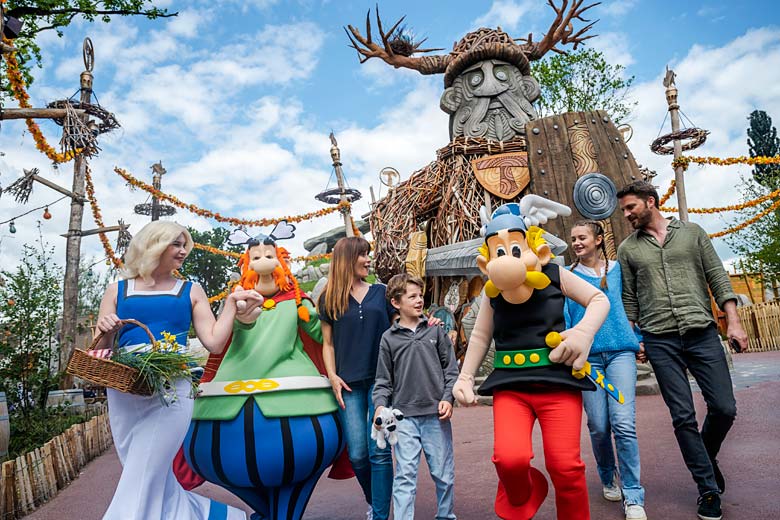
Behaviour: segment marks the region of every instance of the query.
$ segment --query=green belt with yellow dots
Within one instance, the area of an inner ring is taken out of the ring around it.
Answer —
[[[494,368],[507,368],[514,369],[529,368],[552,365],[553,363],[549,358],[550,348],[540,348],[538,349],[533,349],[506,351],[496,351],[494,361]]]

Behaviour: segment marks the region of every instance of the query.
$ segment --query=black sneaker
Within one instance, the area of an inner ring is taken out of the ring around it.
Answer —
[[[697,515],[700,520],[721,520],[722,516],[721,504],[720,497],[717,492],[711,492],[699,497]]]
[[[716,483],[718,487],[718,492],[722,495],[725,491],[725,480],[723,475],[719,468],[718,461],[713,458],[711,462],[713,468],[714,476]]]

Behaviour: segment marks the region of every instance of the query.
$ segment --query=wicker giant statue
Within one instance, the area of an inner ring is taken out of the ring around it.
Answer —
[[[371,209],[371,227],[376,245],[376,270],[383,280],[400,271],[409,253],[410,236],[424,228],[423,250],[462,243],[479,237],[481,206],[495,207],[520,200],[523,195],[536,194],[572,207],[573,215],[555,222],[548,231],[559,237],[568,237],[572,223],[581,217],[603,221],[609,255],[614,255],[614,243],[629,232],[620,215],[613,216],[615,188],[643,175],[608,114],[602,111],[580,112],[540,117],[533,105],[540,95],[540,84],[531,76],[531,62],[541,59],[549,52],[563,53],[564,45],[574,49],[594,35],[585,35],[595,25],[582,16],[597,4],[585,5],[583,0],[548,0],[556,15],[550,27],[541,39],[535,40],[532,34],[516,40],[499,28],[481,28],[462,37],[447,54],[437,54],[443,49],[423,49],[401,26],[403,18],[385,32],[378,11],[374,28],[368,12],[364,36],[356,27],[347,26],[347,34],[362,63],[375,57],[397,68],[410,68],[426,75],[443,73],[444,87],[439,106],[450,115],[450,142],[437,151],[435,160],[395,187],[392,196],[381,200]]]
[[[403,18],[385,33],[377,10],[377,20],[382,46],[372,40],[370,20],[367,16],[365,37],[354,27],[350,25],[348,34],[353,46],[361,56],[361,62],[376,56],[397,68],[402,67],[417,70],[423,74],[443,73],[445,90],[441,98],[440,106],[450,117],[450,139],[460,136],[484,138],[499,141],[505,141],[524,133],[525,123],[539,117],[532,104],[540,95],[539,83],[530,75],[530,61],[542,58],[549,51],[562,52],[556,44],[573,44],[573,49],[591,36],[582,36],[596,22],[590,23],[575,33],[572,20],[581,18],[582,14],[596,4],[582,7],[583,0],[575,0],[567,12],[567,0],[558,8],[549,0],[557,15],[549,31],[540,42],[533,42],[531,34],[519,45],[500,28],[494,29],[482,28],[468,34],[455,45],[449,54],[414,57],[413,54],[436,51],[442,49],[422,49],[398,28]]]

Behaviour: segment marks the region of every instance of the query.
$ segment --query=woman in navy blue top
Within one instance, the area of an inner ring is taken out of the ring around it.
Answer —
[[[393,475],[393,468],[390,447],[380,450],[370,438],[371,419],[375,413],[371,397],[375,377],[379,345],[382,334],[389,328],[395,311],[386,300],[384,284],[368,284],[365,280],[370,271],[370,244],[362,237],[349,237],[338,240],[333,251],[328,282],[318,305],[322,327],[324,363],[340,408],[342,423],[345,428],[349,459],[370,508],[367,516],[376,520],[386,520],[389,514]]]
[[[231,334],[238,299],[247,301],[246,313],[263,301],[262,297],[253,290],[230,294],[218,321],[214,319],[204,290],[198,285],[174,278],[172,272],[180,267],[194,245],[186,228],[170,221],[157,221],[146,225],[132,240],[129,246],[122,275],[124,279],[109,285],[100,306],[97,330],[103,333],[99,348],[110,348],[118,331],[118,348],[140,351],[151,347],[147,335],[135,324],[121,328],[121,319],[133,318],[147,325],[156,339],[162,339],[162,331],[176,335],[178,344],[185,345],[191,322],[201,342],[211,352],[220,353]],[[185,491],[177,481],[172,471],[172,461],[184,438],[192,416],[193,403],[190,381],[179,379],[171,390],[176,395],[165,403],[158,395],[142,396],[108,389],[108,405],[111,430],[116,450],[123,468],[115,493],[103,520],[140,520],[169,518],[223,520],[241,520],[247,517],[243,511]]]

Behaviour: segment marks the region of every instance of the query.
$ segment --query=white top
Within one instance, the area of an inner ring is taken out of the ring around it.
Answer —
[[[597,274],[594,268],[588,267],[581,263],[580,263],[572,270],[594,278],[598,278],[603,277],[604,273]],[[612,271],[616,266],[617,262],[616,260],[611,260],[608,262],[607,271],[608,273]]]

